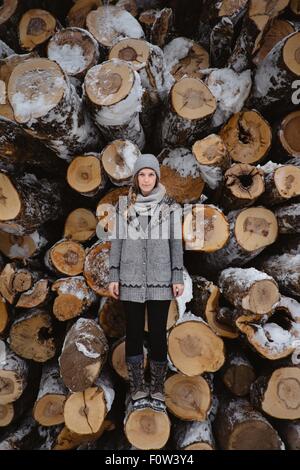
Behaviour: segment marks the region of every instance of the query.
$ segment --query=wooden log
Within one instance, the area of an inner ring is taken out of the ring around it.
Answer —
[[[221,130],[220,135],[224,142],[228,150],[230,156],[233,161],[236,162],[251,164],[256,164],[265,159],[271,147],[272,137],[272,132],[269,123],[255,110],[249,110],[245,111],[242,111],[233,115]]]
[[[210,421],[206,420],[207,421],[195,422],[190,421],[184,422],[176,422],[173,428],[172,439],[175,445],[175,449],[186,451],[211,450],[215,450],[215,442]]]
[[[92,67],[98,63],[100,55],[98,43],[89,32],[81,28],[70,27],[61,30],[52,36],[47,46],[47,55],[50,60],[56,61],[68,76],[75,77],[79,79],[83,79],[88,69]]]
[[[48,312],[38,308],[31,309],[23,315],[19,316],[13,323],[10,329],[9,339],[11,349],[22,358],[31,359],[37,362],[45,362],[54,357],[56,350],[53,334],[52,326],[52,319]]]
[[[254,369],[246,355],[241,351],[232,351],[227,355],[225,363],[221,371],[222,380],[227,389],[232,392],[235,396],[241,397],[249,394],[251,384],[253,383],[256,378],[256,374]]]
[[[297,51],[299,42],[300,32],[295,32],[278,42],[275,46],[258,66],[255,73],[252,91],[250,98],[250,105],[259,111],[265,114],[273,113],[273,116],[278,115],[278,109],[281,113],[285,110],[290,112],[296,108],[291,99],[292,91],[292,84],[300,74],[300,66]]]
[[[192,275],[193,287],[193,297],[189,304],[189,308],[194,315],[201,317],[207,322],[210,327],[218,336],[230,338],[235,338],[239,335],[234,325],[219,320],[222,309],[220,299],[220,289],[210,281],[201,276],[196,275]]]
[[[115,395],[113,387],[113,383],[111,378],[107,371],[104,371],[96,381],[94,386],[88,388],[82,391],[73,393],[66,400],[64,408],[64,419],[67,427],[70,431],[80,435],[87,435],[99,433],[104,421],[105,417],[111,408]]]
[[[194,41],[190,39],[182,37],[177,37],[168,43],[164,48],[164,52],[166,67],[177,81],[186,75],[189,77],[202,79],[203,75],[201,70],[209,67],[209,54],[205,49]]]
[[[67,181],[71,188],[83,195],[89,197],[93,197],[103,190],[105,187],[108,179],[105,171],[104,171],[100,155],[96,153],[88,153],[81,156],[76,156],[69,165],[67,172]]]
[[[43,226],[30,234],[22,235],[18,236],[7,232],[1,231],[0,234],[0,249],[3,254],[8,258],[12,260],[24,260],[39,254],[43,247],[47,244],[47,240],[45,232]]]
[[[170,430],[171,424],[168,416],[166,412],[156,411],[152,410],[149,401],[149,406],[138,410],[133,410],[127,409],[124,424],[124,432],[129,442],[136,448],[140,450],[160,449],[164,447],[170,436]]]
[[[276,427],[281,437],[285,443],[288,450],[299,450],[300,448],[299,435],[300,437],[300,422],[299,420],[291,421],[284,420],[280,420],[277,424],[276,422]]]
[[[58,241],[50,248],[46,252],[44,257],[44,261],[47,268],[57,274],[60,275],[76,276],[82,273],[84,264],[85,256],[85,250],[83,246],[78,242],[73,240],[63,239]]]
[[[26,416],[16,425],[12,428],[11,432],[8,431],[6,437],[0,441],[0,450],[25,450],[32,449],[37,438],[37,424],[34,419],[30,416]]]
[[[23,393],[28,384],[29,371],[29,367],[27,362],[16,354],[15,354],[13,350],[9,348],[7,344],[1,341],[1,352],[0,375],[0,404],[5,405],[16,401]]]
[[[57,22],[55,17],[49,12],[45,10],[39,9],[30,9],[25,12],[22,17],[20,21],[18,31],[21,48],[25,50],[30,51],[43,44],[54,34],[57,27]]]
[[[297,17],[299,17],[300,15],[300,7],[299,0],[291,0],[289,3],[289,8],[292,13]]]
[[[96,9],[100,6],[102,6],[102,0],[78,0],[70,9],[66,18],[67,23],[72,27],[76,27],[85,28],[86,26],[86,18],[89,12]]]
[[[153,16],[153,21],[150,28],[148,26],[148,37],[150,42],[155,45],[162,47],[172,38],[173,22],[173,13],[171,8],[164,8],[160,10],[156,10]],[[141,17],[140,15],[140,23],[141,21]]]
[[[300,207],[299,203],[290,204],[289,203],[282,205],[275,209],[274,212],[278,222],[278,229],[280,234],[291,234],[300,233]]]
[[[211,65],[214,67],[220,68],[225,67],[230,57],[232,50],[232,45],[234,33],[234,25],[229,17],[225,16],[212,28],[210,35],[210,52],[209,56]]]
[[[176,373],[171,375],[165,382],[165,386],[166,406],[171,413],[182,420],[200,421],[204,421],[208,418],[208,414],[211,406],[212,395],[209,383],[201,376],[188,377],[185,375]]]
[[[37,384],[30,379],[30,386],[27,386],[21,396],[15,401],[10,403],[4,404],[0,404],[0,429],[5,428],[20,420],[24,414],[29,412],[32,408],[38,391]]]
[[[167,148],[163,149],[157,157],[160,163],[161,181],[164,185],[169,195],[175,199],[177,203],[181,204],[199,201],[204,188],[204,182],[202,178],[199,166],[195,158],[189,148],[179,147],[175,149]]]
[[[230,237],[225,245],[216,251],[209,253],[205,253],[203,260],[208,269],[216,271],[223,269],[229,266],[242,266],[260,254],[265,248],[273,243],[277,239],[278,233],[278,227],[276,218],[273,212],[261,206],[257,206],[239,210],[233,211],[226,215],[230,228]]]
[[[48,220],[55,220],[60,214],[60,189],[57,182],[50,181],[44,178],[38,180],[36,176],[28,173],[23,176],[14,176],[6,174],[0,171],[1,191],[0,224],[1,230],[18,235],[23,235],[27,233],[31,233]]]
[[[94,384],[102,369],[106,360],[108,351],[107,341],[102,329],[98,326],[96,322],[92,320],[80,318],[70,329],[67,334],[65,340],[59,360],[61,375],[64,383],[69,390],[73,392],[82,391]]]
[[[158,125],[158,145],[162,148],[169,146],[173,147],[193,144],[200,136],[201,132],[207,129],[211,119],[216,109],[216,102],[215,98],[206,85],[201,80],[194,78],[184,77],[175,83],[172,87],[169,95],[168,104],[163,111],[162,118]]]
[[[252,60],[255,65],[258,66],[266,56],[279,41],[283,39],[290,34],[296,31],[295,27],[292,22],[288,21],[289,20],[275,18],[271,23],[269,28],[264,35],[262,39],[260,48],[257,51],[255,55]]]
[[[290,199],[300,195],[300,159],[295,158],[290,160],[285,164],[275,164],[273,170],[267,171],[265,173],[265,190],[259,200],[260,203],[272,206],[288,201]]]
[[[264,178],[264,173],[262,169],[246,163],[235,163],[224,173],[224,182],[222,194],[222,198],[220,203],[226,212],[248,207],[254,204],[263,193],[265,189]]]
[[[107,145],[103,150],[101,154],[101,161],[105,172],[112,183],[117,186],[125,186],[130,184],[133,174],[133,168],[136,161],[141,154],[139,148],[133,143],[128,140],[115,140]]]
[[[229,238],[229,224],[226,217],[224,215],[216,206],[203,204],[198,204],[186,213],[183,226],[183,238],[185,242],[185,249],[198,251],[202,251],[208,253],[213,252],[217,252],[225,246]]]
[[[66,218],[64,227],[63,236],[65,238],[77,241],[83,243],[90,240],[95,235],[96,231],[97,220],[94,214],[91,210],[84,208],[77,208],[69,213],[68,217]]]
[[[280,296],[277,284],[273,278],[265,273],[253,268],[228,268],[222,271],[221,271],[218,282],[222,293],[227,300],[236,307],[243,309],[258,315],[262,315],[270,312],[274,305],[279,299]]]
[[[0,297],[0,337],[4,335],[7,328],[9,324],[10,316],[7,303],[5,299],[1,296]]]
[[[141,102],[143,91],[139,74],[133,68],[129,63],[118,59],[114,59],[102,63],[91,68],[86,75],[84,81],[85,93],[85,97],[92,114],[94,122],[108,141],[119,139],[127,139],[131,141],[141,149],[144,147],[145,141],[144,133],[140,123],[139,114],[141,110]]]
[[[277,136],[279,143],[283,150],[285,156],[300,157],[300,151],[299,140],[297,136],[300,120],[300,111],[294,111],[294,112],[287,114],[281,121],[278,127],[277,132]]]
[[[289,0],[278,0],[271,3],[254,2],[250,2],[248,10],[243,20],[242,28],[239,36],[236,42],[234,50],[229,61],[229,66],[236,71],[240,72],[248,68],[251,68],[253,56],[261,46],[262,38],[272,22],[287,5]]]
[[[125,314],[122,302],[118,300],[108,297],[102,297],[99,308],[98,313],[99,324],[103,330],[106,336],[110,338],[120,338],[125,335]]]
[[[53,306],[53,313],[58,320],[65,321],[83,314],[97,301],[97,296],[87,285],[83,276],[74,276],[67,278],[62,278],[53,283],[51,289],[58,294],[54,301]]]
[[[101,143],[99,133],[92,124],[88,115],[84,109],[83,103],[71,85],[67,76],[59,66],[54,62],[44,58],[38,59],[29,60],[15,67],[10,77],[8,85],[8,97],[13,109],[16,121],[37,138],[42,140],[46,146],[53,149],[59,157],[68,160],[74,155],[87,151],[94,151]],[[33,82],[29,91],[28,84]]]
[[[224,143],[220,137],[215,134],[211,134],[203,139],[196,141],[193,146],[192,149],[194,155],[199,164],[201,175],[208,187],[214,191],[214,194],[219,193],[222,185],[224,172],[229,168],[231,161]]]
[[[67,390],[60,377],[59,368],[56,363],[50,363],[43,366],[43,367],[39,390],[33,410],[33,417],[38,423],[44,426],[51,426],[64,423],[64,418],[63,411],[65,400],[66,400]]]
[[[100,6],[97,10],[93,10],[89,12],[86,18],[86,25],[89,32],[93,35],[100,45],[103,55],[105,55],[110,47],[111,47],[121,39],[125,37],[129,37],[138,39],[144,37],[144,33],[142,28],[138,21],[126,10],[116,6],[106,5],[104,6]]]
[[[299,283],[300,277],[300,244],[296,247],[285,251],[281,254],[276,254],[260,261],[259,264],[260,268],[267,273],[273,276],[284,294],[299,297],[300,295]]]
[[[213,428],[219,443],[222,450],[284,450],[284,445],[276,431],[262,414],[252,408],[251,404],[245,399],[241,398],[235,399],[223,400],[220,405],[216,420]]]
[[[201,374],[204,372],[213,372],[219,369],[223,364],[225,359],[224,354],[224,345],[222,339],[217,336],[203,320],[189,313],[184,315],[175,325],[170,331],[168,335],[168,352],[170,360],[175,368],[182,373],[189,376],[193,376]]]
[[[84,264],[83,274],[89,287],[97,294],[103,296],[109,296],[108,286],[109,268],[108,263],[108,259],[110,244],[112,242],[100,241],[97,242],[87,249]]]
[[[263,375],[261,376],[252,384],[250,392],[250,397],[252,405],[270,416],[280,419],[285,419],[290,420],[299,419],[300,415],[299,390],[300,386],[300,371],[298,367],[280,367],[271,374]]]

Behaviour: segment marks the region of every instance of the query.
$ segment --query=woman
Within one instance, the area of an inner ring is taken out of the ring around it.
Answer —
[[[133,171],[133,182],[127,198],[128,209],[122,213],[119,202],[117,206],[117,234],[111,241],[109,264],[109,288],[111,296],[123,302],[126,320],[126,331],[125,352],[130,384],[131,405],[135,408],[143,407],[150,400],[153,410],[165,410],[164,391],[164,383],[167,371],[167,350],[166,329],[169,306],[173,298],[182,295],[184,286],[183,279],[183,258],[181,216],[181,207],[167,195],[165,187],[160,182],[160,171],[158,159],[152,154],[144,154],[137,159]],[[144,379],[143,341],[146,304],[148,317],[151,382],[149,391]]]

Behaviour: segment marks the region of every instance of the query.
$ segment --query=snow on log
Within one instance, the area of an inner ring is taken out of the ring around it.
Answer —
[[[274,213],[277,219],[279,232],[281,234],[291,234],[300,233],[300,204],[298,203],[291,204],[287,203],[287,204],[282,205],[274,210]]]
[[[205,49],[194,41],[190,39],[182,37],[178,37],[170,41],[163,49],[167,71],[172,74],[177,81],[185,75],[195,78],[201,79],[203,75],[201,70],[209,67],[209,54]]]
[[[221,372],[222,381],[230,392],[232,392],[236,396],[241,397],[249,394],[251,384],[253,383],[256,377],[256,374],[254,369],[247,357],[243,351],[236,350],[234,351],[230,351],[227,355],[225,363],[223,367],[220,372]]]
[[[210,450],[215,450],[215,442],[210,421],[195,422],[189,421],[185,422],[183,421],[181,422],[177,421],[172,428],[173,432],[172,439],[175,444],[175,448],[179,450],[189,451]]]
[[[101,161],[106,174],[112,183],[116,186],[128,186],[132,178],[134,165],[141,153],[138,147],[133,143],[128,140],[115,140],[107,145],[103,150],[101,154]]]
[[[0,370],[0,404],[3,405],[16,401],[23,393],[28,383],[29,367],[27,362],[16,354],[10,349],[8,345],[1,341]]]
[[[294,158],[281,165],[276,165],[273,171],[267,172],[265,176],[265,190],[260,198],[259,203],[271,206],[285,202],[290,199],[300,195],[300,159]]]

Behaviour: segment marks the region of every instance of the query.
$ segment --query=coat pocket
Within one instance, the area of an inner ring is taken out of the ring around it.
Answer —
[[[123,281],[129,282],[135,281],[135,263],[134,261],[130,261],[126,262],[122,261],[120,265],[120,280]]]
[[[171,267],[170,262],[154,262],[153,265],[153,275],[156,280],[162,282],[162,281],[166,282],[170,282],[171,280]]]

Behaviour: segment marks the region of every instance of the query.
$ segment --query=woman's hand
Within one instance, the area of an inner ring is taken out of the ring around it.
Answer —
[[[109,285],[109,291],[112,297],[116,299],[119,299],[119,282],[110,282]]]
[[[173,294],[176,298],[177,297],[181,296],[184,290],[184,284],[174,284],[172,285],[173,289]]]

